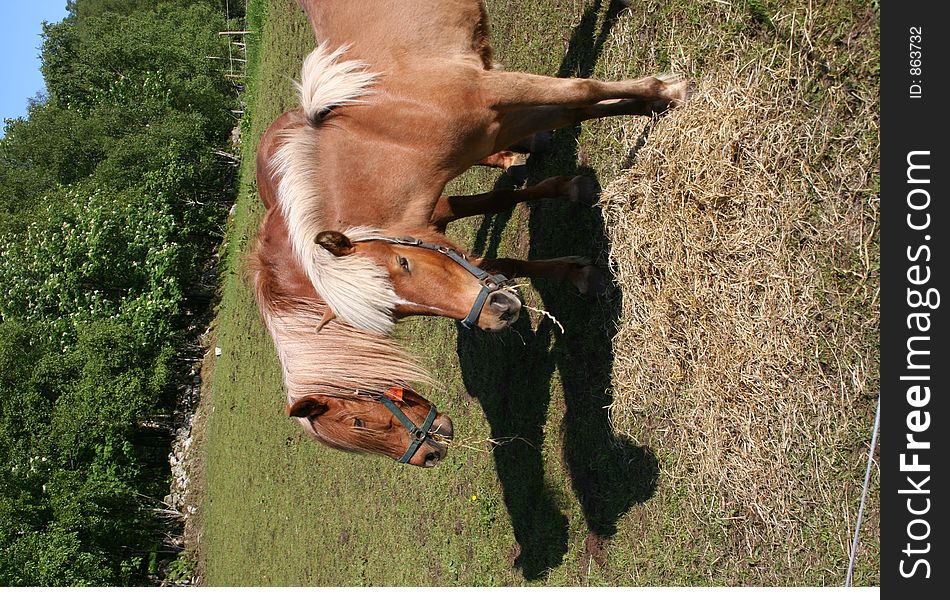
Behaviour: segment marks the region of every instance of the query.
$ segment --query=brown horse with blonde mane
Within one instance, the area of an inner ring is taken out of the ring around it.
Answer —
[[[285,218],[277,206],[273,181],[268,175],[267,154],[258,153],[258,190],[267,210],[259,229],[254,250],[248,258],[247,266],[253,278],[256,301],[277,349],[288,393],[288,415],[297,417],[310,435],[329,446],[348,451],[377,453],[418,466],[433,466],[444,457],[453,435],[452,421],[446,416],[436,412],[418,450],[412,447],[412,441],[395,411],[379,401],[388,398],[397,403],[404,416],[415,424],[425,423],[434,410],[430,402],[413,389],[413,382],[432,382],[427,374],[388,335],[359,329],[339,319],[327,318],[331,314],[294,254]],[[490,192],[479,197],[486,204],[507,205],[536,198],[573,197],[584,194],[584,185],[576,178],[552,177],[537,185],[520,190]],[[464,202],[470,198],[442,197],[444,207]],[[442,228],[456,215],[439,213],[437,221]]]
[[[412,315],[437,315],[460,319],[464,325],[497,332],[516,320],[522,305],[508,278],[547,277],[568,281],[585,293],[598,275],[589,260],[573,257],[536,261],[470,258],[444,235],[447,224],[459,218],[502,211],[525,199],[581,195],[584,185],[576,178],[555,177],[529,188],[463,197],[443,196],[444,185],[476,163],[507,167],[511,156],[506,149],[541,132],[611,115],[652,115],[685,102],[689,85],[676,77],[652,77],[616,82],[547,77],[493,69],[485,5],[475,0],[380,0],[366,3],[341,0],[301,0],[319,44],[304,61],[298,86],[302,106],[279,116],[261,139],[257,157],[258,189],[267,209],[253,259],[257,300],[280,357],[288,389],[289,414],[298,417],[311,434],[333,447],[384,454],[411,464],[430,467],[443,457],[452,432],[451,421],[410,387],[427,376],[388,337],[396,318]]]

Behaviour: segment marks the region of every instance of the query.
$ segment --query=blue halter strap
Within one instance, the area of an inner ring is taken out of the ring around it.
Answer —
[[[469,330],[477,323],[478,317],[490,293],[499,289],[510,280],[503,275],[499,274],[491,274],[468,261],[462,254],[451,248],[434,244],[411,237],[372,236],[360,239],[356,241],[384,241],[392,244],[418,247],[438,252],[446,256],[464,268],[480,281],[481,288],[468,314],[460,323]]]
[[[437,413],[435,406],[431,404],[428,414],[422,426],[416,426],[412,421],[398,406],[394,401],[403,401],[403,388],[392,388],[378,398],[409,431],[411,441],[407,449],[398,462],[403,464],[408,463],[428,436]]]

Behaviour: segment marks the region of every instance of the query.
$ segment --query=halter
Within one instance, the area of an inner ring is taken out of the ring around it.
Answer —
[[[412,440],[405,453],[397,462],[405,464],[409,462],[423,442],[428,437],[437,412],[435,406],[430,403],[430,408],[427,416],[422,426],[418,428],[407,415],[395,404],[394,400],[402,402],[403,398],[403,388],[394,387],[378,398],[408,430]]]
[[[413,237],[372,236],[354,240],[359,242],[368,241],[382,241],[392,244],[418,247],[438,252],[446,256],[464,268],[480,281],[481,288],[467,317],[460,322],[468,330],[474,326],[489,294],[501,288],[509,280],[502,274],[491,274],[468,261],[464,256],[451,248],[423,241]]]

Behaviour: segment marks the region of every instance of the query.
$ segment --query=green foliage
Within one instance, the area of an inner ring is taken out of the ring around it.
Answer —
[[[54,392],[61,382],[54,371],[49,381],[35,380],[36,371],[44,364],[56,365],[55,361],[49,360],[46,345],[41,342],[37,343],[39,327],[5,321],[0,323],[0,387],[3,391],[0,397],[0,457],[15,471],[20,464],[25,470],[30,462],[31,448],[37,439],[47,439],[50,431],[48,415],[52,413]]]
[[[116,100],[124,104],[153,101],[156,97],[168,101],[166,106],[181,111],[214,109],[225,114],[227,105],[219,102],[228,89],[216,72],[216,64],[206,56],[220,56],[226,42],[220,36],[208,34],[224,29],[223,13],[202,3],[186,7],[170,4],[160,4],[153,10],[127,13],[105,12],[73,22],[67,21],[45,27],[42,54],[42,69],[50,97],[59,101],[64,107],[85,110],[94,105]],[[165,86],[149,85],[148,80],[156,78]],[[140,98],[136,92],[146,92]]]
[[[233,15],[244,9],[240,2],[231,2],[226,5],[226,0],[83,0],[67,0],[67,10],[73,15],[81,20],[100,15],[108,12],[126,15],[154,9],[160,4],[165,3],[173,4],[180,7],[196,4],[203,4],[222,11],[228,5]]]
[[[80,180],[91,172],[103,157],[101,142],[94,137],[82,116],[73,111],[63,110],[57,103],[33,104],[29,110],[29,119],[18,119],[9,123],[2,148],[6,164],[14,168],[26,168],[43,179],[47,187],[54,183],[69,184]]]
[[[128,585],[141,580],[142,547],[159,529],[144,493],[157,493],[165,479],[147,469],[149,449],[136,448],[143,421],[161,405],[163,392],[167,387],[174,350],[168,344],[155,357],[152,348],[142,349],[131,329],[104,321],[84,327],[76,343],[63,352],[43,352],[43,344],[32,348],[32,333],[22,326],[5,322],[0,323],[0,365],[4,366],[3,394],[0,398],[3,437],[0,442],[5,468],[0,473],[0,541],[7,550],[0,559],[0,583],[9,585]],[[166,449],[152,450],[152,464],[163,458]]]
[[[197,568],[197,561],[193,558],[183,556],[176,559],[171,563],[167,577],[168,582],[177,584],[186,583],[191,580]]]
[[[233,104],[234,90],[210,56],[222,56],[226,51],[226,40],[216,32],[226,27],[222,11],[213,8],[214,2],[194,2],[187,5],[145,2],[155,10],[135,11],[89,10],[88,16],[45,25],[42,58],[48,98],[31,106],[28,118],[7,121],[5,138],[0,141],[0,232],[21,229],[31,218],[43,195],[60,185],[69,186],[93,176],[99,187],[122,189],[138,184],[152,174],[178,169],[174,186],[162,189],[175,203],[193,202],[201,196],[213,201],[231,193],[230,175],[210,149],[224,144],[233,121],[227,109]],[[207,209],[198,217],[205,226],[209,217]],[[86,3],[80,2],[77,9],[82,16]]]
[[[135,542],[139,532],[137,526],[148,526],[147,515],[133,490],[116,478],[103,473],[94,466],[88,475],[77,470],[35,468],[42,457],[37,456],[25,475],[17,472],[0,474],[0,532],[5,551],[0,557],[0,581],[5,585],[129,585],[137,582],[136,571],[142,562],[142,556],[129,556],[122,546]],[[130,514],[140,518],[129,519]]]
[[[49,95],[32,103],[27,118],[7,121],[0,149],[0,383],[0,585],[139,585],[146,582],[162,531],[153,500],[167,493],[168,434],[153,418],[168,412],[176,349],[185,320],[181,313],[190,296],[204,293],[193,284],[213,248],[233,185],[231,169],[213,151],[227,143],[235,91],[208,57],[223,52],[224,12],[216,0],[165,2],[150,0],[81,0],[69,3],[70,16],[62,22],[45,25],[42,67]]]
[[[88,586],[100,584],[112,578],[104,557],[99,553],[84,551],[78,534],[55,526],[49,530],[24,532],[8,545],[3,557],[0,561],[0,579],[8,585],[19,586]]]
[[[11,236],[0,242],[0,284],[7,292],[0,300],[0,315],[5,320],[23,320],[47,323],[49,341],[72,342],[81,328],[95,321],[109,319],[126,325],[135,332],[141,345],[153,344],[170,335],[168,320],[176,311],[182,296],[180,279],[181,248],[176,239],[177,229],[169,207],[158,198],[150,199],[138,188],[118,193],[96,189],[87,194],[81,186],[63,189],[58,198],[50,198],[46,218],[30,225],[23,234]]]

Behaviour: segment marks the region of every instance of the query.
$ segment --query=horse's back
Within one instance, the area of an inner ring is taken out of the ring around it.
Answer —
[[[488,39],[489,28],[487,14],[481,0],[374,0],[363,2],[348,0],[303,0],[303,4],[310,20],[317,42],[329,41],[331,47],[349,44],[348,58],[362,60],[369,63],[371,70],[388,70],[413,61],[431,58],[471,58],[487,68],[491,67],[491,51]]]

